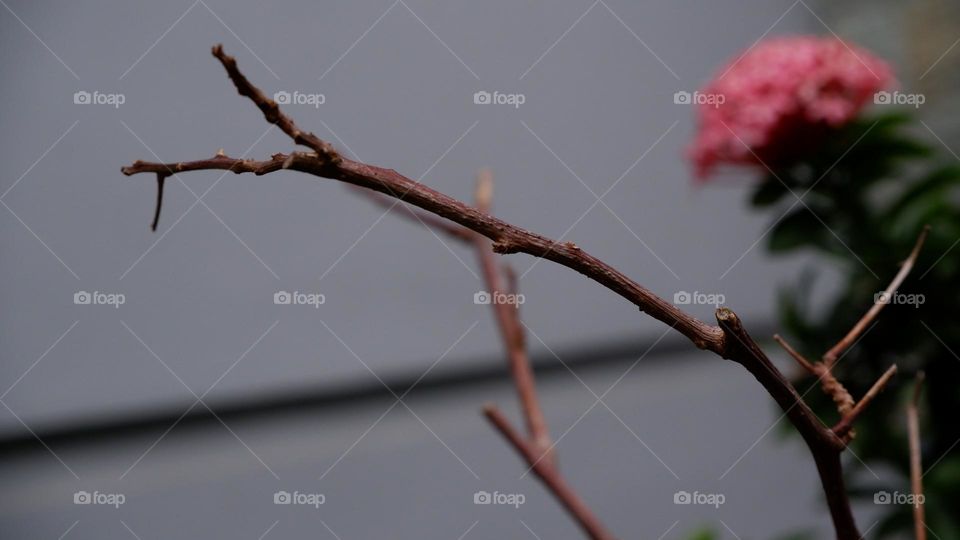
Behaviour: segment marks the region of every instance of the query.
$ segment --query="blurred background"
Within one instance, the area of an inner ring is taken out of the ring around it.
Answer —
[[[365,200],[340,184],[285,171],[262,177],[198,171],[168,180],[158,231],[150,232],[156,185],[151,175],[123,177],[119,168],[137,159],[168,162],[209,157],[222,148],[231,156],[261,159],[294,147],[236,92],[209,50],[220,42],[256,86],[292,97],[285,112],[351,157],[391,168],[457,198],[470,200],[477,169],[490,166],[496,181],[494,212],[510,223],[581,246],[667,299],[686,292],[722,296],[758,338],[775,333],[777,290],[819,259],[809,253],[771,259],[762,242],[771,221],[745,204],[750,178],[732,173],[705,186],[696,184],[684,155],[695,128],[692,106],[674,103],[674,93],[699,89],[730,58],[763,37],[801,33],[842,35],[894,63],[901,86],[927,95],[922,115],[945,146],[960,149],[954,96],[960,64],[960,16],[941,2],[729,2],[523,1],[256,2],[247,0],[30,2],[3,0],[0,21],[1,210],[0,415],[0,528],[5,538],[577,538],[581,533],[478,411],[494,401],[520,422],[490,307],[473,303],[483,286],[473,252]],[[767,538],[802,530],[827,538],[831,530],[813,464],[799,439],[782,437],[780,414],[762,388],[740,367],[702,352],[622,299],[568,269],[523,255],[510,255],[525,301],[521,309],[546,414],[564,473],[606,524],[624,538],[683,538],[707,525],[726,538]],[[719,508],[674,505],[677,491],[724,494]],[[477,491],[524,494],[521,507],[474,505]],[[275,493],[323,494],[319,506],[273,504]],[[122,494],[120,506],[74,504],[76,494]],[[318,305],[275,304],[282,292],[324,296]],[[811,294],[814,302],[839,287],[828,269]],[[484,103],[484,93],[521,97],[522,105]],[[872,504],[855,508],[863,530],[877,519]],[[709,322],[715,306],[693,304],[684,308]]]

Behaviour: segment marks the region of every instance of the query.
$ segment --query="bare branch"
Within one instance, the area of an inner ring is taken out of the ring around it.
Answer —
[[[219,151],[214,157],[200,160],[164,164],[160,163],[146,162],[138,160],[132,164],[121,168],[123,174],[129,176],[141,173],[155,173],[169,176],[182,172],[204,170],[225,170],[237,173],[253,173],[257,175],[262,175],[281,170],[285,161],[290,157],[286,154],[280,153],[275,154],[268,160],[259,161],[247,159],[230,158]]]
[[[159,176],[187,170],[217,169],[262,174],[283,168],[294,170],[372,190],[400,200],[472,231],[478,250],[482,241],[481,256],[492,291],[515,290],[515,279],[508,276],[509,289],[503,288],[489,249],[497,253],[524,253],[552,261],[581,273],[623,297],[654,318],[676,329],[698,347],[740,363],[763,385],[802,436],[815,460],[838,539],[860,539],[844,484],[840,455],[848,441],[824,426],[742,326],[738,317],[726,307],[717,311],[718,327],[701,322],[570,242],[559,243],[491,216],[485,209],[472,207],[391,170],[340,157],[330,144],[300,130],[277,106],[239,72],[235,60],[216,46],[212,52],[220,60],[240,94],[251,99],[263,113],[267,121],[276,125],[297,143],[311,148],[312,153],[277,154],[267,161],[235,160],[222,155],[209,160],[168,164],[136,162],[122,170],[126,175],[152,171]],[[557,473],[551,461],[541,459],[542,447],[536,441],[536,433],[546,434],[545,423],[542,431],[533,424],[541,417],[534,393],[524,398],[525,392],[533,390],[532,372],[525,355],[518,315],[508,311],[495,311],[510,355],[512,370],[534,441],[528,441],[515,432],[496,409],[487,407],[486,416],[521,453],[533,469],[593,538],[611,538]],[[853,410],[852,399],[830,372],[833,363],[861,335],[883,306],[875,304],[850,332],[815,365],[805,360],[800,364],[818,374],[825,389],[835,398],[845,417]],[[925,230],[913,251],[887,290],[893,293],[910,271],[925,237]],[[483,191],[489,186],[480,189],[481,208],[491,196]],[[873,399],[868,393],[860,410]],[[480,237],[492,240],[492,247]],[[791,354],[799,363],[802,356]]]
[[[521,436],[510,424],[504,415],[493,405],[486,405],[483,410],[484,414],[491,423],[517,451],[532,470],[550,490],[562,505],[575,519],[586,534],[593,540],[613,540],[614,536],[609,532],[605,528],[577,494],[570,488],[554,466],[545,460],[540,459],[541,452]]]
[[[524,329],[520,321],[517,311],[518,304],[497,301],[499,295],[508,293],[509,289],[504,287],[499,270],[488,240],[476,234],[474,244],[484,279],[492,300],[490,304],[495,316],[501,336],[507,350],[508,363],[513,377],[531,441],[541,454],[540,459],[553,463],[553,450],[546,421],[537,396],[533,373],[525,346]],[[491,172],[485,169],[478,172],[475,196],[478,210],[490,213],[493,189],[493,180]]]
[[[371,189],[403,200],[432,213],[455,222],[492,240],[494,252],[505,254],[520,252],[547,259],[572,269],[594,280],[633,303],[654,318],[675,328],[698,347],[720,353],[724,348],[723,332],[717,327],[703,323],[647,289],[612,267],[569,242],[560,243],[505,222],[391,170],[351,160],[341,156],[327,143],[299,130],[292,121],[282,113],[276,103],[251,84],[238,70],[235,60],[224,53],[219,45],[212,51],[224,66],[240,94],[251,99],[264,114],[268,121],[277,125],[296,142],[312,148],[316,154],[293,153],[282,163],[282,167]],[[130,175],[163,165],[140,163],[139,169],[125,168],[124,173]],[[215,162],[211,168],[225,168]],[[256,172],[242,170],[234,172]]]
[[[922,371],[917,374],[912,398],[907,404],[907,416],[910,459],[911,491],[914,497],[913,511],[915,534],[916,540],[927,540],[923,491],[919,421],[919,404],[922,388],[926,376]]]
[[[816,370],[813,364],[786,342],[779,334],[775,334],[773,338],[783,349],[807,371],[811,374],[815,374]]]
[[[240,94],[252,100],[262,112],[269,123],[276,125],[296,143],[310,148],[317,154],[318,158],[327,163],[334,164],[340,162],[340,157],[330,144],[320,139],[310,132],[302,132],[291,119],[282,113],[276,102],[268,97],[258,88],[251,84],[245,76],[239,71],[235,58],[224,53],[221,43],[212,48],[212,54],[220,61]]]
[[[542,462],[544,467],[555,467],[553,448],[549,435],[546,421],[537,397],[533,373],[526,351],[524,332],[519,316],[518,305],[490,303],[507,353],[508,364],[529,434],[529,441],[522,441],[536,451],[536,462]],[[500,275],[488,240],[470,230],[404,206],[406,211],[403,215],[445,233],[450,237],[470,243],[476,251],[484,278],[485,285],[491,294],[502,292],[517,294],[516,274],[506,265],[502,268],[507,280],[506,290],[502,290]],[[493,185],[492,174],[487,170],[481,170],[478,175],[475,197],[477,208],[489,214],[492,201]],[[387,210],[398,210],[399,203],[381,193],[354,186],[350,186],[355,191]]]
[[[748,370],[775,400],[806,443],[816,464],[831,516],[837,538],[845,540],[860,540],[860,535],[855,522],[846,490],[839,456],[845,447],[844,441],[823,425],[795,389],[777,369],[744,328],[735,313],[726,308],[719,308],[716,313],[717,320],[725,333],[729,345],[723,357],[737,362]]]
[[[886,289],[875,301],[873,305],[867,312],[838,343],[824,354],[823,362],[829,366],[833,365],[844,351],[854,344],[860,335],[865,331],[886,305],[909,274],[912,269],[929,232],[929,226],[925,226],[918,238],[912,251]]]

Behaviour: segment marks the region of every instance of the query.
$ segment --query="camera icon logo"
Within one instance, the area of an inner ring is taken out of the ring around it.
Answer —
[[[491,504],[492,500],[491,493],[484,491],[478,491],[473,495],[474,504],[482,505],[486,505]]]
[[[74,93],[73,96],[73,100],[74,104],[79,104],[83,105],[86,104],[90,104],[92,101],[90,92],[80,90]]]
[[[879,91],[874,94],[874,103],[879,105],[892,104],[892,94],[887,91]]]
[[[492,300],[491,294],[486,291],[479,291],[473,294],[473,300],[474,304],[481,305],[489,305]]]
[[[874,504],[890,504],[892,500],[892,497],[890,493],[885,491],[879,491],[874,494]]]
[[[273,98],[276,103],[283,105],[290,104],[292,100],[291,99],[291,94],[286,91],[279,91],[274,94]]]
[[[673,103],[683,105],[691,103],[692,99],[691,93],[686,91],[679,91],[673,94]]]
[[[674,504],[686,505],[691,504],[692,500],[691,493],[684,491],[679,491],[674,494],[673,498]]]
[[[874,295],[874,304],[889,304],[891,301],[891,295],[884,292],[879,292]]]
[[[74,493],[73,498],[74,504],[80,504],[84,505],[91,504],[92,500],[91,493],[84,491],[79,491]]]
[[[492,101],[490,92],[484,91],[479,91],[473,94],[473,99],[474,103],[480,105],[490,104]]]
[[[79,305],[87,305],[91,304],[92,298],[91,294],[86,291],[79,291],[74,294],[73,299],[74,304]]]
[[[685,291],[679,291],[674,294],[673,301],[674,304],[683,305],[687,305],[691,303],[692,297],[690,293]]]
[[[273,296],[273,300],[274,304],[281,305],[287,305],[291,304],[292,300],[292,296],[289,292],[285,291],[277,291]]]
[[[291,504],[292,500],[291,493],[282,490],[274,493],[273,498],[274,504],[282,505],[286,505]]]

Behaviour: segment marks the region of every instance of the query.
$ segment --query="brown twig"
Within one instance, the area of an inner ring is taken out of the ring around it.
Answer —
[[[530,438],[547,460],[551,460],[553,452],[546,421],[537,397],[533,373],[525,346],[525,333],[519,318],[519,305],[491,302],[491,307],[506,350],[511,374],[515,384]],[[484,282],[491,296],[502,293],[517,295],[516,277],[509,266],[504,266],[503,272],[507,277],[507,286],[503,285],[489,242],[486,238],[458,225],[452,225],[429,214],[425,214],[404,206],[407,211],[406,215],[459,240],[463,240],[472,244],[479,260]],[[478,172],[478,183],[475,196],[476,208],[489,214],[492,196],[492,175],[488,170]],[[394,209],[398,205],[392,199],[380,193],[356,187],[357,192],[379,205],[388,209]]]
[[[874,384],[868,391],[853,407],[832,429],[838,436],[845,437],[849,435],[852,425],[873,400],[885,387],[889,381],[897,371],[897,365],[891,365],[886,371]]]
[[[509,365],[513,377],[531,441],[540,454],[539,458],[552,463],[553,459],[552,446],[546,421],[537,397],[533,373],[525,346],[524,330],[517,312],[519,304],[496,301],[499,296],[505,294],[516,294],[515,282],[509,287],[504,287],[498,267],[488,240],[480,235],[474,235],[474,244],[486,286],[491,297],[491,303],[502,339],[506,347]],[[492,201],[493,181],[491,172],[485,169],[478,173],[475,197],[477,209],[489,214]]]
[[[858,338],[869,326],[887,304],[911,271],[928,234],[930,227],[925,226],[919,236],[910,254],[884,292],[880,294],[871,307],[865,314],[840,341],[824,354],[822,359],[825,364],[832,366],[842,354],[846,350],[856,342]]]
[[[919,402],[925,375],[922,371],[917,374],[912,397],[907,406],[907,417],[910,459],[911,488],[914,500],[913,510],[915,534],[916,540],[927,540],[925,514],[923,496],[922,469],[919,424]]]
[[[327,143],[308,133],[304,133],[268,98],[239,72],[235,61],[218,46],[212,51],[223,65],[240,94],[251,99],[270,122],[278,126],[297,143],[312,148],[313,153],[295,152],[285,156],[276,154],[271,160],[260,162],[219,157],[212,160],[166,164],[137,162],[122,171],[128,175],[144,172],[162,172],[170,169],[191,170],[214,168],[261,174],[265,171],[285,168],[370,189],[401,200],[437,216],[447,219],[492,241],[492,251],[503,254],[520,252],[547,259],[583,274],[623,297],[654,318],[674,328],[697,346],[742,364],[775,400],[805,441],[816,463],[838,540],[860,539],[844,484],[840,455],[848,442],[821,423],[793,387],[776,368],[742,326],[738,317],[726,307],[716,311],[718,326],[703,323],[632,280],[619,271],[569,242],[560,243],[510,224],[391,170],[343,158]],[[571,513],[582,504],[557,475],[552,465],[539,458],[540,452],[516,433],[495,409],[487,409],[487,416],[521,453],[540,468],[540,475]],[[850,333],[826,355],[821,377],[829,374],[829,367],[855,340],[881,309],[875,305]],[[922,238],[890,287],[895,290],[914,262]],[[610,538],[596,522],[595,538]],[[575,515],[586,531],[585,515]]]
[[[538,399],[534,379],[525,344],[525,333],[519,317],[519,305],[491,302],[492,310],[507,353],[508,364],[527,427],[529,439],[522,442],[536,455],[535,461],[542,470],[555,468],[554,452],[546,421]],[[430,214],[425,214],[405,206],[405,217],[416,220],[453,238],[464,241],[473,246],[477,254],[487,292],[493,297],[499,293],[518,294],[516,274],[505,264],[503,270],[507,283],[504,290],[489,241],[484,237],[468,229],[442,221]],[[476,208],[489,214],[493,195],[493,179],[489,170],[480,170],[475,195]],[[574,508],[576,512],[590,514],[582,516],[574,515],[576,521],[593,524],[599,522],[581,501],[574,502],[566,501],[567,492],[553,493],[565,506]],[[395,210],[400,203],[380,193],[357,187],[351,186],[361,195],[389,210]],[[556,469],[548,473],[553,477],[560,476]],[[554,490],[551,482],[545,482],[548,488]],[[500,423],[508,426],[505,417]]]
[[[320,139],[310,132],[303,132],[296,125],[292,119],[280,112],[279,107],[275,101],[269,98],[258,88],[250,83],[246,77],[239,71],[235,58],[224,53],[221,43],[212,48],[212,54],[221,62],[240,95],[250,98],[264,114],[266,120],[270,123],[276,125],[297,144],[306,146],[312,149],[320,160],[331,165],[339,162],[341,158],[338,152],[328,143]]]
[[[213,54],[223,65],[240,94],[249,98],[264,114],[267,121],[276,125],[297,143],[310,147],[315,153],[291,153],[283,163],[282,167],[368,188],[405,201],[424,210],[455,222],[490,239],[495,252],[503,254],[520,252],[547,259],[572,269],[596,281],[634,304],[654,318],[675,328],[700,348],[721,352],[724,348],[724,334],[718,327],[701,322],[632,280],[624,274],[569,242],[560,243],[505,222],[404,176],[395,171],[347,159],[335,151],[330,144],[298,129],[293,121],[283,113],[275,102],[254,86],[240,73],[234,58],[224,53],[221,46],[213,47]],[[124,168],[124,174],[133,174],[137,171]]]
[[[614,536],[601,524],[575,491],[571,489],[555,466],[540,458],[541,451],[519,434],[510,424],[504,415],[493,405],[486,405],[482,411],[491,423],[507,440],[517,451],[534,472],[549,489],[563,506],[575,519],[588,537],[594,540],[613,540]]]
[[[807,371],[811,374],[815,374],[816,370],[813,364],[797,351],[778,334],[774,334],[773,339],[795,360]]]

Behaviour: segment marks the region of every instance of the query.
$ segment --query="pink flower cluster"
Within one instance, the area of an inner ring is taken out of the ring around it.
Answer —
[[[708,177],[720,164],[745,164],[775,166],[792,162],[815,150],[817,143],[824,134],[851,121],[877,92],[893,82],[892,71],[887,63],[862,49],[835,38],[801,36],[769,39],[748,50],[730,64],[699,93],[709,96],[723,96],[720,100],[698,104],[699,129],[689,154],[701,179]]]

